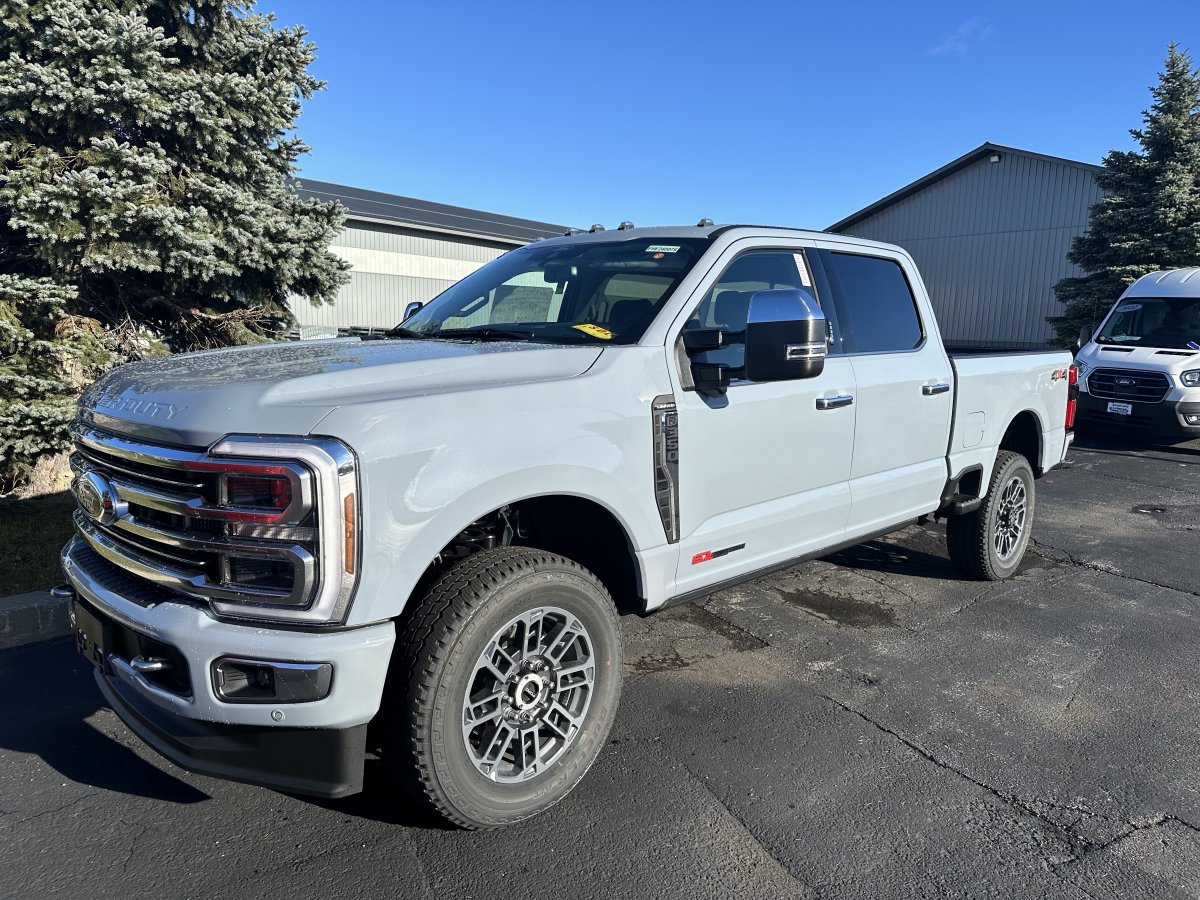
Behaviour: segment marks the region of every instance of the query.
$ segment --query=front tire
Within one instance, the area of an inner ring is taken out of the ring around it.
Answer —
[[[603,747],[615,716],[621,687],[621,636],[615,606],[605,587],[590,572],[571,560],[532,548],[504,547],[475,554],[440,575],[415,609],[398,642],[394,665],[398,688],[383,715],[393,715],[397,774],[420,799],[449,821],[468,829],[503,827],[526,819],[562,800],[586,774]]]
[[[979,508],[968,514],[949,518],[947,522],[947,539],[950,558],[959,573],[976,580],[1002,580],[1014,574],[1020,566],[1029,542],[1035,508],[1035,490],[1034,473],[1028,461],[1022,454],[1002,450],[997,456],[987,491]]]

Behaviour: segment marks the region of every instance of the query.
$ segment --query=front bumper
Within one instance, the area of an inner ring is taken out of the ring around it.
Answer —
[[[227,725],[180,717],[153,705],[119,677],[96,672],[96,680],[105,699],[129,729],[156,751],[180,767],[197,773],[269,787],[281,791],[332,798],[350,795],[362,790],[367,725],[329,729]]]
[[[1187,415],[1200,416],[1200,402],[1183,400],[1166,399],[1158,403],[1131,403],[1132,415],[1125,415],[1107,412],[1109,400],[1095,397],[1088,393],[1081,391],[1078,399],[1079,417],[1084,423],[1112,425],[1127,428],[1135,428],[1154,434],[1186,439],[1200,437],[1200,424],[1191,425],[1183,418]]]
[[[63,570],[72,588],[91,611],[128,631],[107,658],[106,673],[96,675],[104,694],[123,721],[152,747],[183,768],[291,791],[336,796],[359,789],[366,725],[378,711],[395,636],[391,621],[357,628],[325,631],[303,631],[221,621],[205,606],[147,593],[146,583],[108,564],[76,536],[62,551]],[[328,696],[311,702],[229,703],[217,696],[211,668],[215,660],[229,656],[284,662],[329,662],[334,670]],[[169,683],[134,670],[125,648],[145,640],[179,653],[183,675],[178,683]]]

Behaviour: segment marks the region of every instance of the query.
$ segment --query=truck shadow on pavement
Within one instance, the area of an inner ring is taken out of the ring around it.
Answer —
[[[295,799],[343,815],[396,827],[455,832],[457,828],[421,806],[418,800],[410,796],[395,782],[389,771],[386,760],[369,756],[365,763],[363,792],[336,800],[294,795]]]
[[[822,558],[824,562],[846,568],[940,580],[961,580],[961,575],[956,572],[944,550],[945,542],[944,528],[937,526],[914,526],[905,531],[906,544],[913,543],[921,545],[921,549],[884,540],[875,540],[862,543]]]
[[[1147,451],[1159,451],[1179,455],[1200,457],[1200,441],[1189,441],[1182,439],[1175,441],[1159,439],[1132,430],[1128,431],[1112,427],[1094,427],[1077,431],[1073,447],[1077,449],[1100,453],[1111,453],[1126,454]]]
[[[73,643],[63,640],[7,650],[0,654],[0,683],[6,687],[0,694],[0,748],[35,755],[70,781],[102,789],[179,804],[191,804],[209,799],[208,795],[146,762],[125,745],[88,720],[105,708],[88,663],[77,655]],[[113,717],[111,721],[123,732],[123,726]]]

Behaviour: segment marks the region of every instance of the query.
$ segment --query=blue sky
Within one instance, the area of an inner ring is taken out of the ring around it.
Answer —
[[[1200,57],[1200,4],[1189,2],[892,3],[684,2],[350,2],[262,0],[286,24],[304,24],[319,48],[314,71],[329,87],[305,106],[298,132],[314,148],[301,170],[308,177],[580,227],[629,219],[640,225],[691,223],[699,218],[822,228],[986,141],[1097,163],[1111,148],[1128,148],[1171,39]]]

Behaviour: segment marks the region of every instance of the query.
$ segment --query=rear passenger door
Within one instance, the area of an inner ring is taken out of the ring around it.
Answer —
[[[856,384],[855,440],[850,475],[851,507],[846,530],[847,539],[865,535],[936,510],[946,479],[946,458],[953,402],[953,370],[932,322],[924,321],[916,297],[912,286],[921,284],[906,257],[844,245],[845,249],[821,249],[819,256],[826,277],[831,284],[842,347],[853,367]]]

